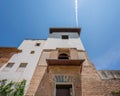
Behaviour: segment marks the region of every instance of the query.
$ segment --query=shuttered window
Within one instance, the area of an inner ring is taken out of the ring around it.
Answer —
[[[13,65],[16,63],[11,62],[7,64],[6,67],[10,68],[14,66]]]

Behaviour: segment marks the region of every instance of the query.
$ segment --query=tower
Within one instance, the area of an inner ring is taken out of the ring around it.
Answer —
[[[90,71],[91,64],[90,63],[88,59],[80,38],[80,33],[81,29],[79,28],[50,28],[49,36],[44,45],[44,47],[39,60],[35,71],[31,81],[31,84],[28,90],[27,95],[43,96],[82,96],[82,91],[85,90],[81,88],[83,87],[84,89],[84,86],[82,84],[82,77],[85,78],[87,78],[86,77],[81,76],[85,74],[87,75]],[[94,71],[95,75],[97,74]]]
[[[84,49],[82,43],[80,40],[80,29],[78,28],[51,28],[50,31],[49,37],[45,44],[41,55],[35,72],[32,79],[31,84],[30,91],[28,89],[28,94],[29,92],[35,93],[31,95],[34,95],[39,96],[39,94],[41,94],[40,96],[49,96],[47,95],[54,96],[75,96],[75,92],[74,88],[76,85],[78,81],[80,85],[80,75],[82,68],[82,63],[84,62],[84,58],[81,58],[80,54],[78,54],[84,51]],[[80,91],[80,89],[78,92],[79,95]],[[38,82],[38,83],[35,82],[39,81]],[[48,92],[45,91],[47,90]]]

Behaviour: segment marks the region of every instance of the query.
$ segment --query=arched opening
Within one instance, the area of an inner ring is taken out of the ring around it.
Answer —
[[[69,59],[69,56],[67,54],[63,53],[61,55],[60,53],[58,59]]]

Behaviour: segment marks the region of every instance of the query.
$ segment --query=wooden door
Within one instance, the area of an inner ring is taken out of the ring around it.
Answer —
[[[69,85],[60,85],[56,87],[56,96],[70,96],[70,90],[71,86]]]
[[[56,92],[56,96],[70,96],[70,94],[69,89],[57,89]]]

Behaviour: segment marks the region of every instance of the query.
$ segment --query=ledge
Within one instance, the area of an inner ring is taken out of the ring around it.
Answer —
[[[74,60],[67,60],[53,59],[46,59],[48,66],[78,66],[82,65],[82,64],[84,61],[84,59]]]

